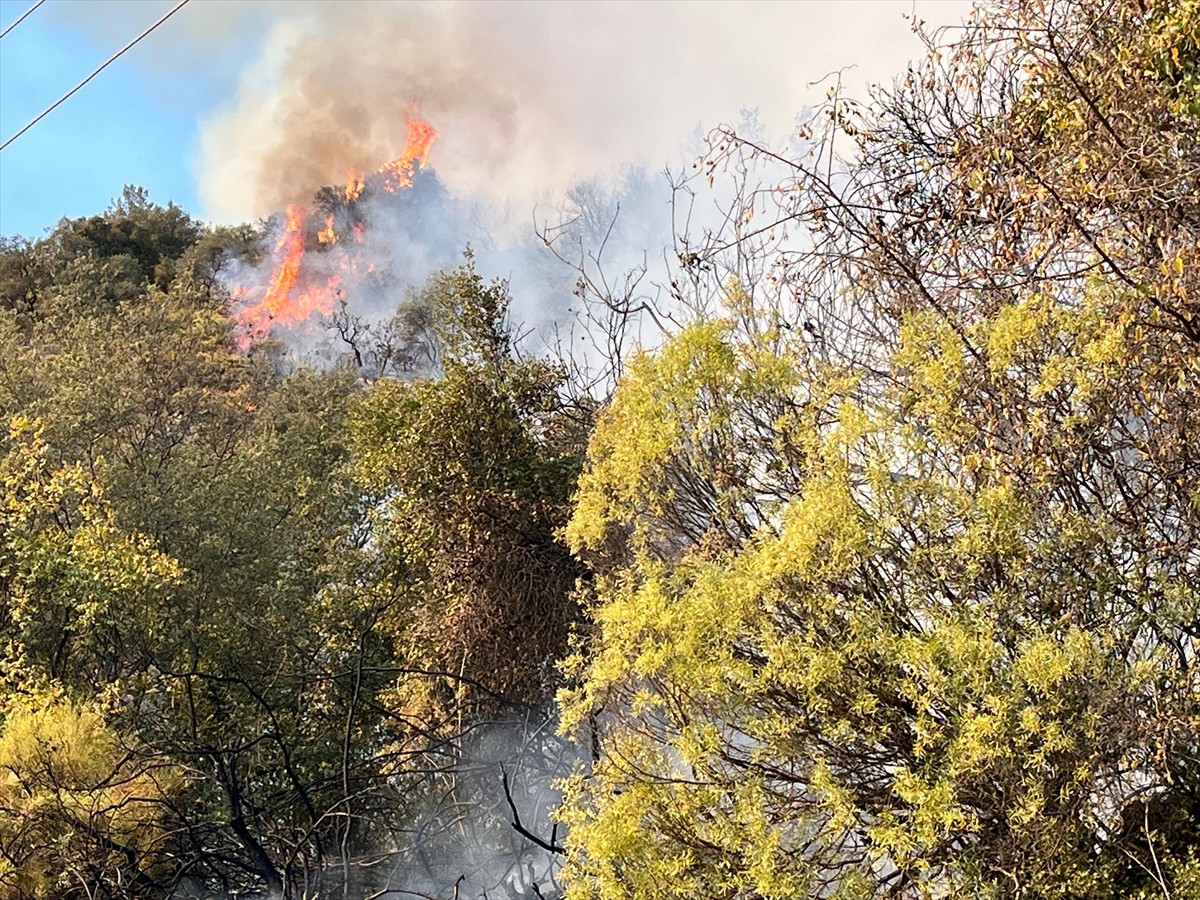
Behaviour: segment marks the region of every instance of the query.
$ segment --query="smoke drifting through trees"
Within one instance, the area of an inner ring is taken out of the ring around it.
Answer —
[[[1199,896],[1200,598],[1200,323],[1196,185],[1200,179],[1200,1],[1012,0],[863,108],[833,93],[801,143],[760,141],[752,120],[712,132],[706,158],[675,186],[679,234],[662,345],[636,357],[603,402],[554,360],[526,352],[506,288],[467,262],[406,297],[396,334],[428,345],[428,371],[350,346],[360,373],[271,365],[269,355],[239,352],[222,282],[231,258],[253,258],[255,229],[210,229],[132,189],[103,215],[63,222],[45,241],[0,245],[0,599],[0,888],[44,900],[334,896],[620,900],[966,896],[1101,899]],[[429,171],[393,201],[316,192],[312,256],[374,215],[389,279],[363,289],[363,308],[396,302],[413,271],[449,245],[469,203]],[[613,244],[612,213],[647,195],[633,174],[620,190],[601,179],[576,184],[545,233],[594,298],[610,377],[620,374],[639,282],[604,283],[603,248],[646,247],[646,234]],[[711,227],[701,205],[727,198]]]
[[[664,169],[683,170],[701,150],[699,135],[714,123],[737,119],[742,106],[756,105],[769,132],[787,135],[797,111],[826,88],[811,84],[841,65],[852,93],[873,79],[888,79],[920,46],[904,17],[915,9],[906,1],[761,7],[751,16],[732,4],[628,6],[618,17],[599,7],[510,4],[356,4],[352,14],[337,2],[289,5],[288,16],[273,25],[258,58],[243,74],[237,101],[211,115],[204,128],[199,164],[202,194],[211,216],[238,219],[276,214],[290,204],[307,204],[323,186],[343,184],[348,170],[371,171],[403,146],[413,102],[442,133],[431,164],[452,200],[458,245],[449,255],[427,238],[366,208],[362,213],[378,225],[373,249],[375,268],[390,271],[393,284],[419,284],[431,270],[447,265],[466,242],[475,248],[480,271],[513,279],[520,317],[534,330],[535,347],[566,340],[581,358],[596,358],[595,342],[612,345],[603,322],[585,341],[573,323],[581,304],[569,301],[576,274],[555,264],[533,232],[539,227],[556,241],[555,251],[596,275],[602,246],[604,276],[621,278],[648,263],[653,272],[640,286],[636,306],[668,281],[656,255],[672,241],[670,190],[665,180],[644,176]],[[733,68],[719,63],[729,52],[729,25],[735,20],[754,37],[755,53]],[[210,33],[213,19],[228,15],[243,25],[254,15],[274,16],[270,4],[227,12],[223,4],[201,8]],[[956,22],[969,3],[916,6],[941,22]],[[346,312],[376,322],[379,313],[364,290]],[[803,63],[795,63],[795,35],[805,35]]]

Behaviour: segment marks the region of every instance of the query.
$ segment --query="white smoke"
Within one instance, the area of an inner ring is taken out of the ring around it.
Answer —
[[[261,6],[272,17],[258,57],[247,63],[237,96],[203,124],[198,172],[206,215],[218,221],[241,221],[271,213],[285,203],[306,200],[318,186],[343,182],[348,168],[369,172],[403,148],[410,101],[442,132],[432,163],[451,192],[484,198],[526,224],[535,201],[558,197],[571,185],[640,164],[653,169],[682,162],[680,150],[689,134],[736,118],[742,108],[755,108],[770,132],[787,131],[802,108],[820,98],[826,86],[813,83],[842,68],[845,87],[860,95],[868,82],[887,81],[923,50],[904,15],[916,12],[934,26],[957,23],[970,9],[966,0],[913,3],[906,0],[823,1],[790,4],[695,3],[440,3],[322,2]],[[215,19],[248,16],[233,3],[196,3],[210,33]]]
[[[569,270],[552,268],[535,235],[535,215],[545,227],[573,217],[591,228],[566,252],[582,260],[607,237],[604,264],[615,278],[647,258],[652,267],[674,236],[669,185],[646,174],[688,168],[701,148],[700,135],[721,122],[753,121],[765,136],[787,138],[804,106],[822,99],[837,69],[844,91],[862,96],[869,82],[886,82],[923,51],[911,18],[922,15],[931,27],[955,24],[970,11],[967,0],[913,3],[903,0],[748,5],[730,2],[546,4],[498,2],[230,4],[196,0],[194,40],[218,33],[221,20],[241,28],[265,28],[261,48],[243,70],[237,95],[203,122],[197,167],[206,216],[220,222],[268,216],[289,203],[307,204],[318,187],[344,183],[348,169],[367,173],[401,153],[413,102],[441,134],[430,163],[460,211],[469,209],[476,228],[451,240],[397,239],[388,217],[371,215],[368,238],[378,248],[378,260],[416,285],[434,268],[452,264],[466,242],[474,243],[481,273],[512,277],[518,317],[539,331],[545,345],[578,314]],[[392,290],[366,304],[361,292],[354,310],[375,319],[399,299]],[[622,214],[614,232],[589,217],[612,215],[618,207]],[[581,210],[579,198],[605,201]],[[629,173],[640,173],[635,194]]]

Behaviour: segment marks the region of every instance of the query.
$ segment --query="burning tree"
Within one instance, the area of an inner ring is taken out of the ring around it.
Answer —
[[[270,273],[261,287],[249,288],[240,285],[233,287],[235,318],[243,333],[241,340],[244,347],[276,328],[288,329],[333,315],[340,301],[364,278],[375,272],[375,262],[356,251],[356,246],[362,244],[366,227],[364,218],[356,214],[356,206],[376,192],[393,193],[412,189],[417,170],[426,166],[438,133],[430,124],[409,117],[407,143],[401,155],[368,177],[349,172],[345,188],[321,190],[316,196],[323,219],[312,223],[309,208],[289,205],[277,227],[277,234],[270,256]],[[305,253],[317,247],[319,258],[309,255],[306,265]]]
[[[429,335],[440,363],[419,383],[375,386],[335,369],[277,371],[265,355],[240,352],[223,282],[252,263],[260,241],[247,229],[209,232],[172,207],[163,211],[135,192],[102,216],[64,224],[36,246],[4,246],[0,406],[9,425],[0,444],[0,678],[2,890],[48,897],[310,896],[409,888],[459,894],[550,883],[542,851],[513,828],[504,778],[526,827],[540,831],[549,780],[535,773],[566,751],[548,724],[552,665],[573,610],[566,595],[577,568],[552,534],[564,521],[581,438],[559,421],[552,369],[519,362],[507,335],[506,292],[465,272],[433,284]],[[474,435],[503,471],[475,470],[438,493],[436,460],[400,456],[405,446],[440,448]],[[424,524],[398,546],[397,496],[424,495]],[[360,447],[351,458],[350,433],[373,427],[398,443]],[[437,528],[473,522],[474,542],[455,548]],[[552,572],[543,593],[517,591],[506,609],[504,585],[528,587],[540,572]],[[487,517],[504,512],[528,531],[517,543]],[[465,805],[472,813],[471,853],[456,829]],[[407,701],[425,678],[437,708]],[[471,665],[464,671],[461,640],[470,641]],[[484,654],[518,666],[487,666]],[[481,358],[487,336],[502,338]]]
[[[0,841],[0,891],[49,898],[236,896],[623,897],[1192,897],[1200,888],[1200,691],[1195,670],[1200,629],[1200,312],[1197,308],[1200,8],[1194,0],[1016,0],[982,11],[966,31],[862,107],[834,94],[788,148],[722,128],[680,200],[702,180],[732,179],[738,195],[721,228],[681,237],[667,311],[642,298],[642,266],[624,283],[606,282],[582,235],[609,232],[606,217],[563,230],[611,357],[596,368],[619,383],[605,404],[583,399],[597,384],[570,384],[574,368],[526,353],[505,283],[486,281],[469,261],[410,294],[375,262],[367,203],[419,206],[404,227],[426,230],[437,179],[422,169],[435,133],[415,121],[401,162],[326,190],[267,229],[208,229],[132,189],[103,215],[63,223],[43,241],[0,243]],[[313,371],[250,349],[271,327],[318,314],[331,319],[354,364]],[[625,355],[634,316],[660,314],[660,327],[692,317],[653,352]],[[367,291],[401,311],[382,331],[339,305]],[[563,787],[557,823],[544,815]]]

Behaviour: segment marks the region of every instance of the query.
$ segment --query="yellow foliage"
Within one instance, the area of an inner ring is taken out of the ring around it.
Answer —
[[[163,825],[169,801],[184,783],[175,767],[138,761],[106,723],[97,704],[74,702],[52,689],[8,704],[0,731],[0,823],[0,886],[30,898],[52,898],[83,885],[98,871],[116,871],[128,867],[127,852],[134,856],[139,871],[151,872],[167,835]]]
[[[777,340],[785,310],[769,315],[735,284],[728,292],[733,322],[693,324],[656,354],[638,357],[595,431],[568,538],[593,565],[593,655],[574,660],[575,687],[562,695],[565,727],[594,723],[602,754],[593,771],[572,781],[564,809],[572,827],[569,897],[803,896],[813,877],[829,877],[813,895],[1115,897],[1129,884],[1194,885],[1194,751],[1196,744],[1196,457],[1195,164],[1200,2],[1166,0],[1153,4],[1011,4],[1018,25],[987,19],[944,82],[936,65],[887,97],[894,117],[857,147],[877,168],[849,166],[848,193],[819,178],[786,210],[822,209],[814,230],[839,250],[819,259],[854,273],[838,288],[853,296],[840,361],[814,365],[802,342],[778,345],[774,363],[760,356],[762,334]],[[944,127],[921,117],[964,96],[975,102],[1014,58],[1022,61],[987,116],[941,132],[924,151],[912,134]],[[875,197],[885,212],[870,223],[857,219],[863,196],[923,166],[933,184]],[[1159,815],[1170,841],[1127,819],[1142,796],[1177,806]],[[823,229],[830,195],[844,200],[845,246]],[[797,299],[836,320],[842,296]],[[1061,47],[1047,43],[1064,21],[1074,30]]]

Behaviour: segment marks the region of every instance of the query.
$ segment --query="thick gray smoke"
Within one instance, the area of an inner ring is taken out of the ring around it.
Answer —
[[[428,794],[405,835],[397,835],[397,847],[384,883],[396,894],[467,900],[553,900],[562,894],[559,878],[564,860],[561,831],[550,815],[562,799],[556,783],[581,761],[577,748],[555,735],[553,721],[536,722],[497,722],[465,741],[452,778],[430,780]]]

